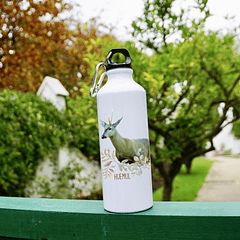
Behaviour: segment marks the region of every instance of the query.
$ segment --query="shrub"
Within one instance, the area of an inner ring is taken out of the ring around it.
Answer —
[[[0,92],[0,162],[0,195],[7,196],[24,196],[24,190],[28,182],[34,178],[38,164],[46,157],[50,158],[54,162],[56,160],[58,149],[63,146],[76,147],[82,151],[89,159],[99,159],[99,154],[98,131],[97,123],[96,102],[89,97],[88,91],[88,87],[83,85],[82,90],[82,95],[75,100],[70,98],[67,99],[68,106],[67,111],[61,113],[48,101],[42,101],[40,97],[32,93],[23,93],[6,90]]]
[[[67,123],[64,114],[58,112],[56,108],[48,101],[42,101],[41,98],[31,93],[22,93],[4,90],[5,91],[0,92],[0,133],[0,166],[0,195],[15,196],[23,196],[26,183],[34,177],[38,163],[45,157],[50,154],[53,155],[59,147],[67,143],[66,132],[66,125]]]
[[[89,94],[90,87],[86,84],[82,83],[81,90],[81,96],[77,96],[76,99],[68,98],[67,101],[67,119],[68,123],[67,125],[69,134],[69,138],[68,143],[70,147],[75,147],[81,150],[84,155],[90,159],[94,159],[99,161],[100,152],[99,151],[99,141],[97,111],[96,99],[92,99]]]

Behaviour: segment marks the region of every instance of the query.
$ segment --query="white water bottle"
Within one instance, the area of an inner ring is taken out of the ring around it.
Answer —
[[[104,209],[111,212],[124,213],[137,212],[149,209],[153,206],[151,168],[149,137],[147,112],[146,95],[144,88],[135,82],[132,77],[133,71],[131,67],[131,59],[129,53],[126,49],[111,49],[105,62],[98,64],[94,77],[93,85],[90,91],[92,97],[97,96],[97,101],[101,163]],[[115,53],[122,53],[125,57],[125,62],[120,64],[114,63],[112,58]],[[95,88],[97,72],[100,66],[104,67],[105,71],[100,78],[99,82]],[[106,74],[108,79],[105,85],[100,89],[101,82]]]

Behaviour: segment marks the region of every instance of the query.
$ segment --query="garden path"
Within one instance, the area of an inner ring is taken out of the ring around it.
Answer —
[[[229,157],[219,156],[214,157],[208,157],[207,159],[215,161],[210,169],[203,186],[200,190],[197,197],[195,201],[199,202],[226,201],[240,201],[240,158]]]

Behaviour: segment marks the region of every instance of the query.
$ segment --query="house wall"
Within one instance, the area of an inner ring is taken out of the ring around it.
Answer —
[[[235,138],[233,134],[231,133],[232,125],[233,124],[228,124],[213,140],[213,142],[216,149],[215,151],[212,151],[206,154],[206,156],[211,156],[220,154],[224,154],[225,151],[230,150],[231,150],[231,154],[240,154],[240,140]]]

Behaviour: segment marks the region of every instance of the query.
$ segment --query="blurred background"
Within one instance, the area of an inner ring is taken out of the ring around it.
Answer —
[[[194,201],[203,185],[211,167],[219,156],[237,159],[240,152],[239,132],[240,104],[239,92],[240,68],[239,41],[240,19],[238,12],[240,5],[239,0],[115,0],[89,1],[65,0],[19,0],[15,1],[3,0],[0,4],[0,196],[13,196],[85,199],[102,199],[96,99],[90,98],[89,93],[96,65],[100,62],[104,61],[110,48],[128,48],[132,59],[133,79],[145,88],[147,94],[153,180],[154,200]],[[115,56],[115,62],[124,61],[122,56]]]

